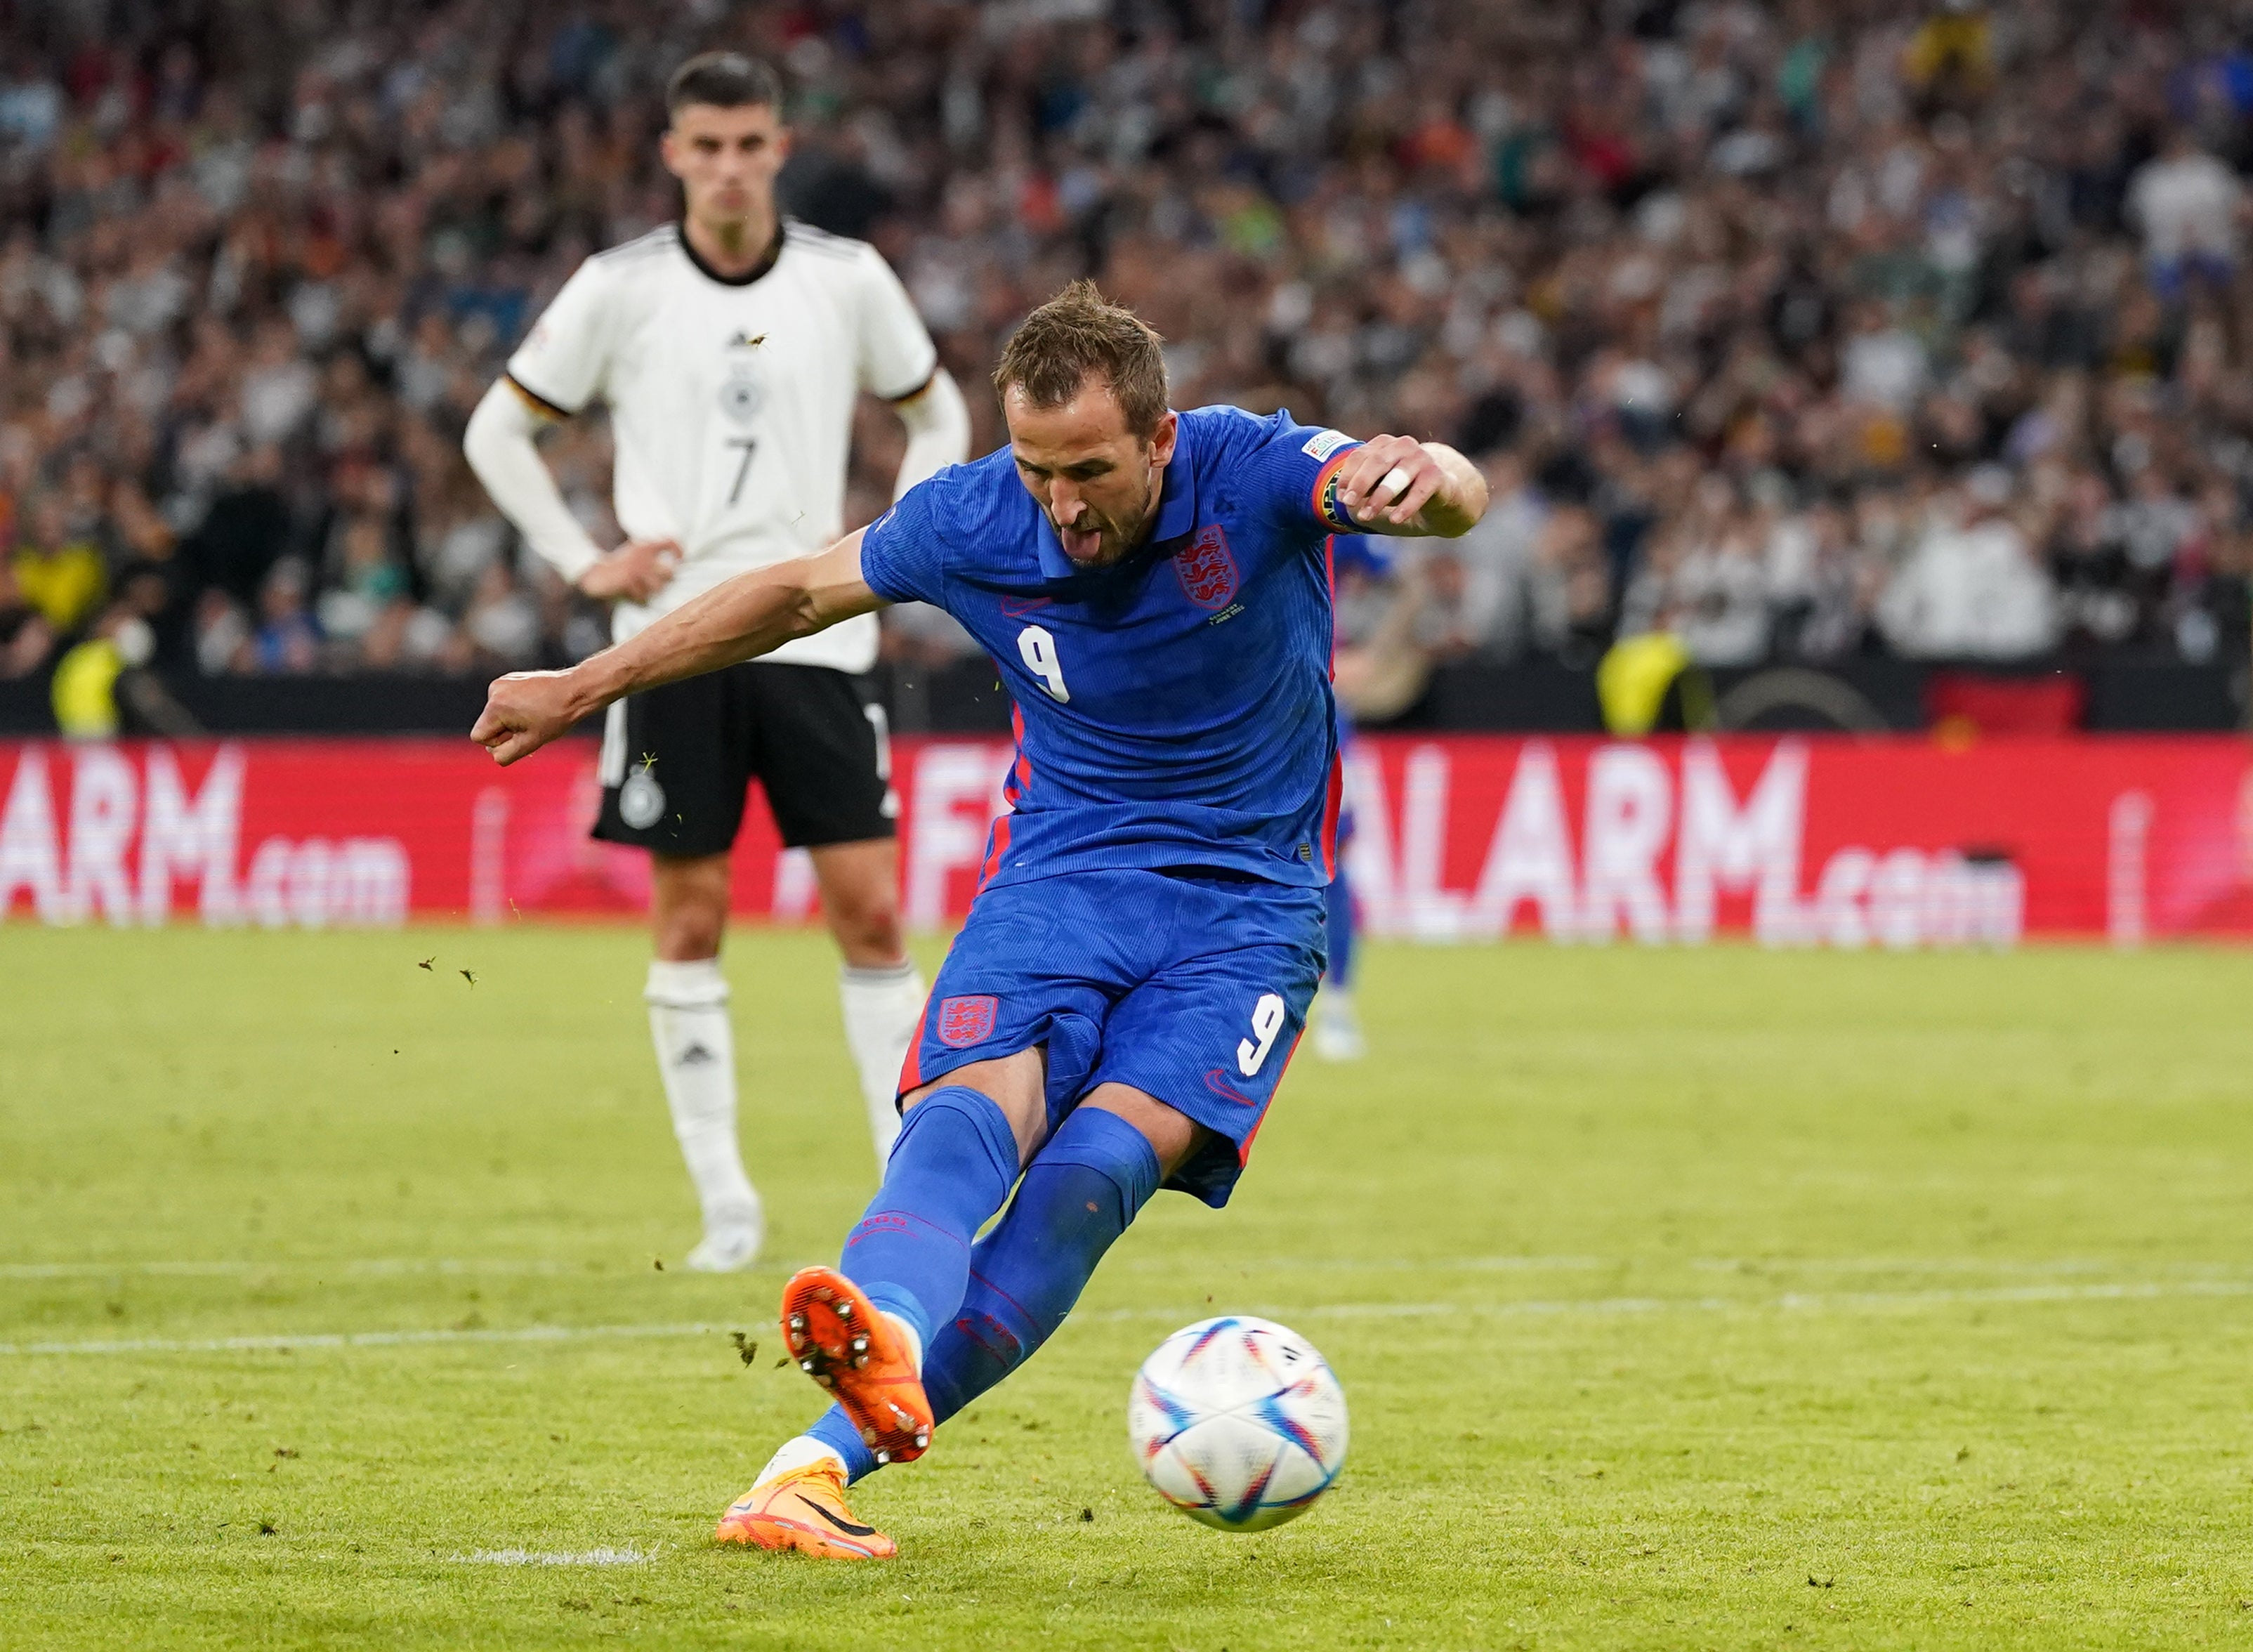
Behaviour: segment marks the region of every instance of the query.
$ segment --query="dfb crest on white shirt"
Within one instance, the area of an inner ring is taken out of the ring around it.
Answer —
[[[720,387],[718,401],[722,413],[732,422],[739,426],[749,426],[755,422],[765,400],[765,391],[758,375],[749,362],[740,362],[731,366],[729,375]]]

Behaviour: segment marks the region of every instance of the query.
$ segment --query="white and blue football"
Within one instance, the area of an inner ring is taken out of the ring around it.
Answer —
[[[1297,1517],[1323,1495],[1343,1465],[1348,1444],[1348,1409],[1341,1385],[1318,1351],[1280,1323],[1249,1316],[1223,1316],[1193,1324],[1170,1335],[1144,1363],[1132,1386],[1127,1427],[1137,1462],[1154,1489],[1192,1518],[1220,1530],[1262,1531]]]

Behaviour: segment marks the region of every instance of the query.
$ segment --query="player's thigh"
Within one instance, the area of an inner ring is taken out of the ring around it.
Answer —
[[[752,763],[785,846],[809,848],[894,838],[898,804],[889,783],[889,742],[882,712],[861,680],[843,672],[819,666],[757,663],[746,666],[755,696],[757,730]]]
[[[858,841],[825,844],[810,848],[823,915],[848,964],[872,968],[897,963],[903,951],[898,914],[896,840],[886,837]]]
[[[1101,1083],[1079,1103],[1079,1106],[1111,1112],[1132,1125],[1149,1141],[1159,1163],[1161,1179],[1172,1176],[1210,1139],[1212,1133],[1178,1109],[1133,1086],[1114,1082]]]
[[[1294,890],[1247,896],[1263,903],[1254,913],[1216,909],[1210,928],[1230,944],[1175,959],[1126,995],[1110,1012],[1096,1082],[1122,1084],[1146,1093],[1211,1133],[1196,1143],[1171,1183],[1217,1204],[1224,1202],[1270,1105],[1301,1032],[1324,965],[1320,890]]]
[[[740,826],[752,767],[743,667],[734,667],[645,691],[614,704],[607,714],[597,771],[604,791],[594,836],[687,860],[721,854],[731,847]]]
[[[1031,885],[989,888],[979,894],[934,982],[900,1082],[903,1094],[1033,1051],[1039,1063],[1014,1065],[1013,1073],[1038,1076],[1041,1115],[1034,1140],[1042,1140],[1086,1091],[1102,1046],[1109,1007],[1138,977],[1120,937],[1133,925],[1104,924],[1106,891],[1100,881],[1060,876]],[[1002,1100],[1005,1109],[1019,1104],[1015,1092]]]
[[[960,1086],[976,1091],[994,1102],[1008,1119],[1017,1145],[1020,1168],[1029,1161],[1050,1133],[1046,1103],[1047,1064],[1045,1046],[1033,1046],[1001,1057],[969,1063],[908,1092],[900,1100],[903,1115],[939,1088]]]
[[[1320,979],[1323,954],[1318,947],[1270,943],[1184,958],[1136,987],[1111,1011],[1098,1078],[1136,1084],[1170,1105],[1183,1107],[1183,1091],[1194,1091],[1200,1106],[1186,1110],[1203,1119],[1210,1104],[1227,1108],[1264,1107],[1301,1030]]]

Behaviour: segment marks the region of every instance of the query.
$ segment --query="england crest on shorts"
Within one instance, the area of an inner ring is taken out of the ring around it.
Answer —
[[[942,1043],[952,1048],[962,1048],[978,1043],[992,1035],[995,1022],[999,1000],[993,995],[980,994],[948,997],[938,1005],[938,1036]]]
[[[1206,526],[1172,560],[1183,589],[1189,599],[1203,610],[1217,610],[1230,603],[1238,589],[1239,576],[1223,528],[1216,524]]]

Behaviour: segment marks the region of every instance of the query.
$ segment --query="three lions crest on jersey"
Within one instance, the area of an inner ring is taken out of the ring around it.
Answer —
[[[1217,406],[1182,412],[1147,543],[1113,565],[1095,569],[1071,562],[1003,450],[922,482],[866,531],[861,548],[862,577],[887,602],[927,601],[955,616],[994,660],[1019,710],[1019,746],[982,873],[987,886],[1095,868],[1196,866],[1310,888],[1329,881],[1342,791],[1329,677],[1332,634],[1328,540],[1357,526],[1336,504],[1336,478],[1357,442],[1337,431]]]

